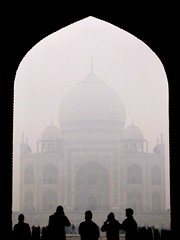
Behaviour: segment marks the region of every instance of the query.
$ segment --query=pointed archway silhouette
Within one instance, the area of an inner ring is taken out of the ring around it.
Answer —
[[[13,63],[14,61],[13,66],[9,69],[9,73],[7,78],[12,84],[9,88],[10,88],[10,94],[13,95],[13,86],[13,81],[17,67],[20,61],[25,54],[34,44],[35,43],[42,39],[43,34],[45,36],[49,33],[53,32],[54,28],[53,30],[48,29],[48,30],[41,31],[41,33],[24,42],[23,48],[22,47],[20,37],[24,34],[19,34],[19,42],[16,47],[17,47],[14,51],[14,52],[18,53],[15,58],[14,56]],[[6,223],[6,229],[10,229],[8,228],[11,227],[11,223],[10,218],[11,220],[11,214],[12,198],[11,187],[10,187],[8,192],[6,196],[1,199],[4,206],[6,206],[2,215],[5,223]],[[10,169],[11,169],[12,164],[11,160],[12,152],[12,142],[11,142],[12,136],[12,132],[10,132],[8,136],[9,136],[10,141],[8,142],[10,143],[7,147],[8,151],[7,150],[8,154],[6,152],[7,158],[10,160],[2,167],[7,170],[6,171],[7,176],[9,176],[8,185],[9,186],[11,186],[11,180],[12,173]],[[11,111],[8,117],[8,123],[10,127],[11,130],[12,128],[12,120],[13,116]],[[173,187],[171,188],[171,201],[174,205],[173,204],[172,210],[174,209],[175,203],[173,196],[174,196]],[[172,229],[174,226],[174,230],[176,225],[174,221],[175,217],[176,216],[174,212],[172,212]],[[8,99],[11,99],[11,101],[7,100],[7,104],[9,104],[9,109],[13,110],[12,109],[12,96]],[[64,22],[64,25],[67,25],[67,22]],[[20,30],[18,31],[22,31],[22,30],[20,25]],[[157,43],[157,50],[159,45]],[[174,167],[170,169],[173,171]],[[159,52],[163,51],[162,48]],[[119,23],[118,23],[114,25],[119,25]],[[3,199],[8,199],[8,201],[7,201]],[[38,39],[37,41],[37,36],[39,36]],[[156,46],[154,42],[152,43]],[[24,49],[22,51],[19,49]],[[171,179],[171,183],[173,182]],[[167,70],[168,68],[165,67]],[[165,66],[167,66],[166,63]],[[150,42],[152,41],[151,39]]]

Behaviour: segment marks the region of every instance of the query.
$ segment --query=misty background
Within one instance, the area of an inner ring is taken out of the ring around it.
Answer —
[[[126,123],[125,127],[131,124],[133,119],[134,124],[139,127],[142,131],[149,144],[149,152],[152,152],[162,132],[166,151],[166,201],[167,210],[169,207],[169,133],[168,110],[168,83],[164,68],[160,60],[152,50],[144,43],[129,33],[113,25],[98,19],[92,17],[88,17],[59,30],[43,39],[38,43],[25,55],[20,64],[16,74],[14,90],[14,115],[13,150],[13,211],[19,211],[20,187],[19,179],[20,177],[20,145],[23,133],[34,153],[36,150],[36,143],[41,137],[42,131],[52,122],[59,127],[58,116],[60,103],[69,92],[72,89],[89,74],[93,62],[94,72],[101,80],[105,82],[119,94],[126,108]]]

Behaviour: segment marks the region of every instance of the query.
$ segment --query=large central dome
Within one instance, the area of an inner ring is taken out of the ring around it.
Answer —
[[[110,87],[106,83],[102,81],[94,74],[93,70],[91,70],[90,74],[73,89],[69,93],[64,99],[60,105],[59,114],[59,123],[61,128],[65,130],[72,129],[86,129],[88,128],[93,129],[97,128],[116,129],[123,129],[125,122],[125,118],[126,116],[124,104],[118,94]]]

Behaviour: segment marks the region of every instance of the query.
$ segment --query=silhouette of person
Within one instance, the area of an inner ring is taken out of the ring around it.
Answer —
[[[85,213],[85,221],[81,222],[78,229],[79,235],[80,233],[81,240],[98,240],[100,236],[100,233],[98,225],[94,222],[92,221],[92,217],[93,215],[91,211],[89,210],[88,209]]]
[[[107,217],[107,219],[103,224],[101,228],[102,233],[103,232],[107,232],[106,233],[107,240],[119,240],[119,232],[122,228],[122,225],[118,222],[119,221],[115,219],[115,216],[113,212],[110,212]]]
[[[47,240],[48,239],[47,232],[47,227],[43,226],[41,232],[41,240]]]
[[[47,235],[48,239],[56,240],[57,239],[65,240],[66,238],[66,236],[65,227],[69,227],[71,224],[69,220],[66,215],[65,216],[64,210],[62,206],[58,206],[55,213],[49,216],[49,220],[47,228]]]
[[[18,217],[18,223],[14,225],[13,231],[13,235],[14,239],[23,240],[30,240],[31,238],[31,231],[29,223],[24,222],[25,220],[25,218],[23,214],[19,214]]]
[[[125,232],[125,239],[128,240],[135,240],[137,239],[138,227],[137,223],[134,218],[133,216],[134,212],[132,208],[129,208],[125,209],[126,218],[122,223],[122,228]]]
[[[36,227],[34,225],[32,226],[31,235],[31,239],[34,240],[40,240],[40,226]]]
[[[75,229],[75,225],[73,223],[71,226],[72,230],[71,233],[76,233]]]

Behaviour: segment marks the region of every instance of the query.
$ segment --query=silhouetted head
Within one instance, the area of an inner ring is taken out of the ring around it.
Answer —
[[[110,212],[107,217],[108,221],[111,221],[115,219],[115,216],[113,212]]]
[[[128,208],[124,211],[126,211],[126,215],[127,217],[132,216],[133,216],[134,212],[132,208]]]
[[[89,210],[85,212],[85,219],[87,220],[91,220],[92,218],[92,212]]]
[[[19,222],[24,222],[25,217],[24,216],[23,214],[19,214],[18,218]]]
[[[60,215],[64,215],[64,211],[63,207],[59,205],[56,209],[56,213]]]

